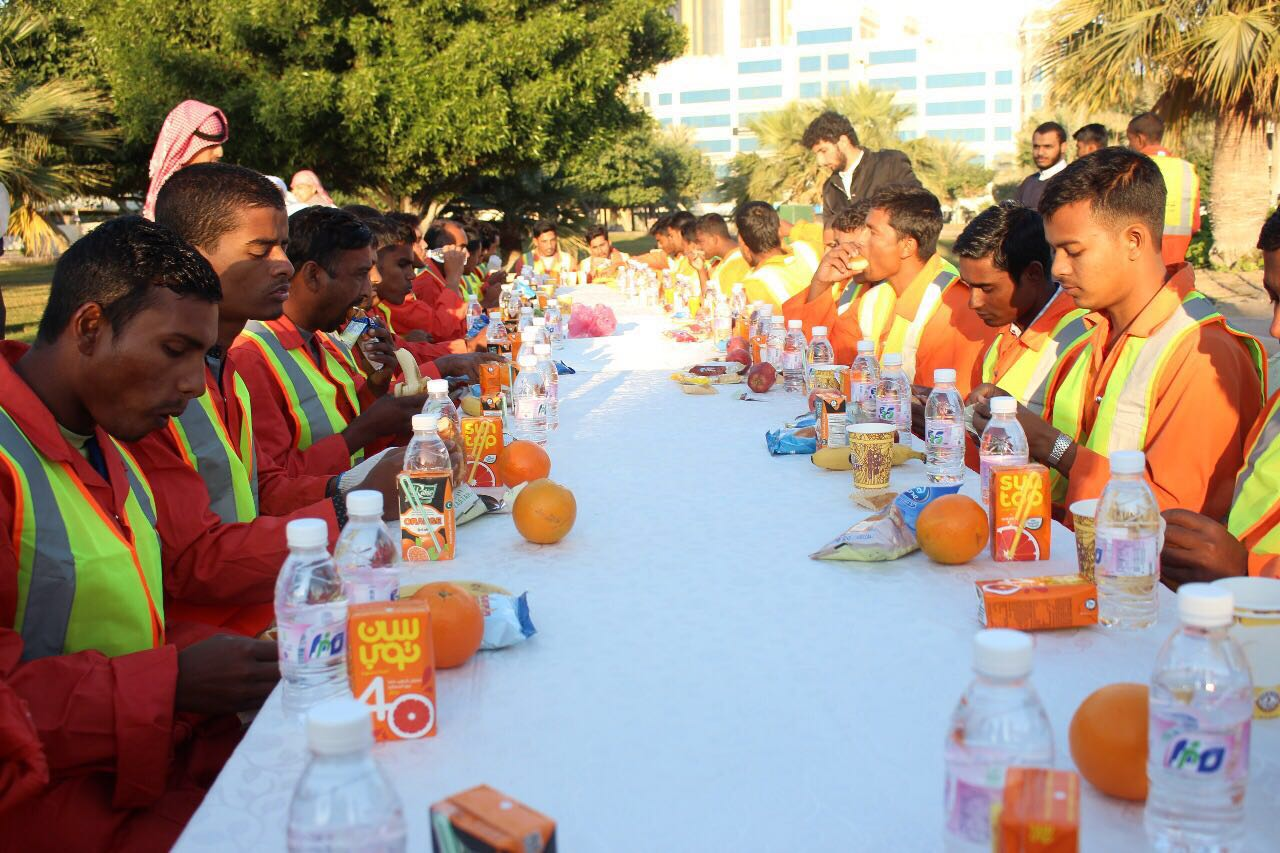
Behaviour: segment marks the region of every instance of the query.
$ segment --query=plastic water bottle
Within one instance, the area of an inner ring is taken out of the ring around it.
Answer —
[[[762,335],[767,336],[772,327],[773,305],[760,302],[756,312],[756,322],[753,331],[753,335]]]
[[[766,349],[763,354],[763,359],[773,365],[777,373],[782,374],[782,353],[786,342],[787,332],[785,318],[780,316],[770,317],[769,328],[766,340]]]
[[[876,420],[897,426],[897,441],[909,447],[911,443],[911,410],[912,400],[910,384],[902,367],[902,357],[900,353],[889,353],[884,356],[880,380],[876,387]]]
[[[494,310],[489,313],[490,320],[487,335],[487,347],[489,352],[510,357],[511,351],[511,339],[504,324],[499,310]]]
[[[1051,767],[1055,758],[1052,727],[1036,692],[1029,682],[1033,657],[1033,645],[1030,635],[1009,629],[980,630],[973,640],[973,668],[976,675],[955,708],[944,747],[946,774],[944,809],[944,844],[947,851],[970,851],[992,851],[990,807],[1002,798],[1006,771],[1011,766]]]
[[[545,324],[550,336],[552,346],[557,347],[563,343],[564,337],[563,320],[558,301],[553,298],[548,300],[546,309],[544,311]]]
[[[847,409],[853,409],[853,414],[846,419],[853,423],[865,423],[877,420],[875,396],[880,377],[879,364],[875,356],[875,341],[864,339],[857,342],[857,352],[851,366],[850,379],[850,398]]]
[[[328,527],[321,519],[295,519],[286,525],[286,534],[289,554],[278,576],[275,591],[275,612],[278,629],[278,651],[283,687],[282,703],[287,714],[299,714],[326,699],[347,694],[349,690],[346,666],[346,623],[348,602],[344,593],[342,579],[327,549]]]
[[[965,446],[964,405],[955,387],[956,373],[954,369],[941,368],[934,371],[934,387],[927,401],[925,415],[926,475],[929,482],[939,484],[954,484],[963,482]]]
[[[799,319],[789,321],[782,348],[781,363],[785,392],[804,392],[806,388],[806,364],[808,360],[808,346],[802,328],[802,323]]]
[[[1146,628],[1155,622],[1157,613],[1157,590],[1160,574],[1159,505],[1144,477],[1146,455],[1140,451],[1115,451],[1110,456],[1111,478],[1101,496],[1095,518],[1095,575],[1099,596],[1099,623],[1108,627],[1127,629]]]
[[[545,446],[547,439],[547,393],[542,374],[538,369],[536,355],[531,352],[521,355],[518,361],[519,372],[512,385],[512,432],[516,439],[526,440]]]
[[[533,342],[536,345],[542,343],[551,344],[551,337],[547,328],[545,316],[533,316],[531,322]]]
[[[989,506],[990,474],[993,467],[1011,465],[1026,465],[1029,459],[1028,442],[1024,431],[1016,417],[1017,403],[1015,398],[1002,396],[991,398],[990,403],[992,417],[983,432],[980,445],[980,466],[981,496],[983,506]]]
[[[294,790],[288,813],[288,850],[292,853],[329,853],[333,851],[361,851],[365,853],[397,853],[406,849],[406,825],[399,797],[371,754],[374,741],[369,707],[347,696],[321,703],[307,715],[306,730],[310,758]]]
[[[468,299],[467,314],[469,322],[484,315],[484,310],[479,301],[477,295],[470,295]]]
[[[531,306],[522,306],[518,314],[518,325],[517,330],[522,337],[522,341],[527,336],[526,332],[533,324],[533,310]]]
[[[745,319],[747,314],[748,304],[743,283],[739,282],[733,285],[731,297],[729,301],[730,310],[735,330],[735,335],[739,323]]]
[[[344,590],[349,603],[360,603],[398,599],[399,587],[398,563],[400,548],[399,542],[390,535],[382,519],[384,504],[382,492],[370,490],[356,490],[348,493],[346,497],[348,520],[335,544],[334,561],[344,584]]]
[[[547,344],[536,344],[534,348],[538,369],[542,376],[546,392],[546,418],[548,431],[558,428],[558,373],[551,355],[551,346]]]
[[[1222,851],[1243,849],[1244,805],[1248,775],[1253,692],[1249,666],[1239,645],[1227,632],[1233,620],[1233,594],[1220,584],[1186,583],[1178,589],[1179,625],[1158,654],[1150,689],[1148,770],[1149,788],[1144,817],[1146,833],[1156,851]]]

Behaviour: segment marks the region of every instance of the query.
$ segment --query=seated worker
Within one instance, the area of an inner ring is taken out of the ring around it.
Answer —
[[[637,258],[658,272],[669,271],[673,276],[683,276],[696,281],[699,277],[688,258],[689,248],[683,236],[685,227],[696,219],[691,213],[682,210],[660,216],[651,227],[649,232],[659,247]]]
[[[1051,278],[1053,251],[1046,240],[1041,215],[1012,201],[988,208],[973,219],[957,237],[954,248],[961,277],[969,289],[969,308],[999,334],[975,369],[974,385],[993,384],[1038,415],[1043,415],[1050,374],[1060,355],[1088,330],[1081,318],[1087,313]]]
[[[823,241],[823,227],[814,222],[804,221],[794,224],[780,216],[779,223],[779,235],[785,248],[803,259],[816,270],[825,249]]]
[[[1280,391],[1271,397],[1246,441],[1245,462],[1236,479],[1232,505],[1224,526],[1218,519],[1183,509],[1167,509],[1163,514],[1167,524],[1165,546],[1161,556],[1162,581],[1175,588],[1183,582],[1210,582],[1221,577],[1244,575],[1280,577],[1280,429]],[[1271,336],[1280,339],[1280,212],[1272,212],[1262,228],[1257,247],[1263,252],[1265,289],[1272,305]]]
[[[603,226],[593,226],[585,232],[584,239],[587,243],[589,255],[587,261],[588,280],[601,282],[614,280],[619,269],[625,266],[628,260],[628,256],[614,247],[610,240],[608,230]]]
[[[1044,420],[1023,408],[1019,412],[1033,458],[1069,479],[1062,505],[1100,495],[1110,477],[1108,454],[1117,450],[1144,450],[1148,477],[1162,509],[1185,508],[1215,518],[1227,516],[1236,474],[1244,461],[1245,438],[1262,409],[1265,367],[1261,345],[1252,337],[1233,331],[1209,301],[1194,291],[1194,271],[1185,263],[1166,268],[1160,253],[1166,189],[1158,167],[1146,155],[1112,146],[1073,162],[1048,182],[1040,204],[1047,239],[1056,252],[1051,274],[1083,309],[1089,332],[1066,351],[1053,370]],[[975,406],[974,426],[981,428],[987,416],[985,404]],[[984,386],[976,396],[985,399],[993,390]]]
[[[38,796],[0,814],[0,850],[149,850],[170,848],[239,739],[242,724],[232,715],[258,709],[279,679],[276,643],[221,635],[166,620],[162,592],[172,567],[154,521],[160,513],[189,515],[185,505],[166,504],[151,491],[147,477],[119,442],[135,441],[164,425],[205,389],[205,353],[217,341],[219,281],[208,263],[190,246],[162,227],[131,215],[106,222],[76,242],[59,259],[35,344],[0,343],[0,678],[24,703],[42,744],[50,780]]]
[[[412,247],[412,259],[416,271],[424,269],[428,266],[427,250],[425,232],[422,227],[421,220],[416,214],[400,211],[392,211],[385,214],[386,218],[405,225],[412,229],[415,238]],[[358,213],[356,218],[363,218]]]
[[[743,256],[753,269],[742,279],[748,302],[760,301],[773,306],[778,316],[782,316],[781,306],[794,295],[804,290],[811,282],[815,269],[799,255],[786,251],[779,235],[777,211],[765,202],[752,201],[742,205],[735,213],[735,224]]]
[[[557,279],[570,272],[576,272],[578,268],[577,259],[569,252],[560,248],[557,227],[553,222],[543,219],[534,224],[532,232],[532,247],[527,261],[534,275],[546,275]]]
[[[731,236],[725,219],[717,213],[708,213],[698,218],[695,224],[695,239],[704,259],[704,267],[700,274],[704,276],[704,285],[716,290],[727,298],[732,296],[734,285],[743,281],[751,268],[743,256],[737,240]]]
[[[428,253],[439,253],[441,261],[429,257],[422,273],[413,278],[412,254],[389,246],[379,250],[379,266],[385,277],[394,277],[396,271],[389,267],[394,263],[403,275],[410,275],[414,299],[423,307],[396,317],[403,335],[417,329],[429,334],[431,342],[448,344],[452,352],[467,352],[468,348],[465,334],[467,330],[466,301],[463,295],[462,277],[468,260],[467,236],[462,225],[455,221],[437,219],[428,227],[425,237]],[[403,244],[411,232],[401,226],[398,230],[397,244]]]

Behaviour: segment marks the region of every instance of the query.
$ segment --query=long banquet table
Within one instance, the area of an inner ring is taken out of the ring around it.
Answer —
[[[481,580],[528,593],[537,635],[522,646],[480,654],[465,666],[438,674],[438,736],[424,741],[379,744],[375,754],[404,802],[411,850],[430,849],[429,804],[480,783],[488,784],[555,818],[562,851],[934,850],[941,847],[944,736],[953,707],[970,678],[970,640],[978,628],[974,580],[1075,571],[1072,534],[1055,525],[1049,562],[996,565],[984,554],[968,566],[943,568],[917,553],[892,563],[869,564],[814,561],[807,556],[862,515],[849,501],[851,475],[817,470],[804,456],[769,457],[763,433],[804,411],[802,397],[776,387],[757,403],[737,399],[744,386],[728,386],[715,396],[685,396],[667,376],[707,355],[706,344],[678,344],[660,335],[669,323],[654,310],[627,306],[614,291],[589,286],[575,293],[578,303],[610,302],[620,314],[615,337],[569,341],[557,355],[578,372],[562,378],[560,427],[549,440],[553,478],[575,491],[578,519],[570,536],[555,547],[526,544],[505,514],[482,518],[459,529],[458,559],[432,567],[424,578]],[[277,688],[180,839],[178,851],[284,850],[288,803],[307,756],[302,728],[282,715]],[[1033,681],[1053,722],[1058,768],[1072,768],[1066,730],[1076,706],[1094,689],[1117,681],[1147,682],[1158,648],[1176,624],[1173,596],[1162,587],[1159,622],[1149,630],[1127,633],[1097,628],[1037,633]],[[1280,837],[1280,721],[1255,723],[1247,809],[1250,850],[1274,850]],[[1142,807],[1111,800],[1084,784],[1082,850],[1143,850]],[[924,483],[921,462],[894,470],[895,490]],[[963,491],[977,496],[973,477]]]

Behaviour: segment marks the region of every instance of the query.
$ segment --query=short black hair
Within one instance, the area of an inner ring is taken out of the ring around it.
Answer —
[[[481,221],[476,224],[482,249],[500,242],[500,233],[499,229],[489,222]]]
[[[447,231],[450,224],[456,225],[463,230],[465,236],[465,227],[459,222],[449,219],[438,218],[432,221],[425,234],[425,241],[428,249],[434,250],[453,244],[453,239]]]
[[[696,217],[691,216],[689,220],[684,223],[681,229],[681,237],[687,243],[695,243],[697,238]]]
[[[76,311],[88,302],[100,305],[115,335],[154,298],[155,288],[164,287],[179,296],[215,303],[221,300],[222,292],[218,277],[209,263],[196,249],[169,229],[138,216],[124,216],[105,222],[72,244],[56,263],[47,303],[38,327],[36,342],[51,344],[64,332]]]
[[[754,255],[781,248],[781,238],[779,234],[780,219],[775,209],[768,203],[761,201],[751,201],[740,206],[734,215],[735,224],[741,240]]]
[[[1117,146],[1104,148],[1087,157],[1074,161],[1047,182],[1038,209],[1046,220],[1062,207],[1079,202],[1089,202],[1095,218],[1108,222],[1137,219],[1147,226],[1157,249],[1163,236],[1164,216],[1167,192],[1161,172],[1154,162],[1144,154]]]
[[[1065,129],[1061,124],[1051,121],[1042,123],[1035,128],[1033,132],[1033,136],[1051,133],[1056,133],[1060,143],[1065,143],[1067,139],[1067,134]]]
[[[382,213],[375,208],[364,204],[353,203],[342,206],[342,209],[355,215],[362,220],[366,220],[375,217],[382,217]]]
[[[926,260],[936,253],[937,240],[943,225],[943,219],[939,199],[927,190],[899,185],[887,187],[876,192],[870,200],[870,208],[884,210],[889,218],[890,225],[900,237],[911,237],[917,241],[917,258]]]
[[[221,238],[239,225],[236,211],[246,208],[270,208],[285,211],[285,201],[278,188],[263,174],[238,165],[218,162],[197,164],[185,167],[170,177],[158,194],[155,209],[155,221],[163,225],[197,248],[212,250]]]
[[[534,225],[532,231],[532,236],[535,239],[542,234],[548,232],[558,233],[557,227],[554,222],[546,219],[540,219]]]
[[[413,227],[402,220],[384,216],[380,218],[389,228],[392,241],[389,245],[407,244],[411,244],[415,242],[417,238],[417,233]]]
[[[376,215],[368,217],[357,217],[362,224],[369,230],[373,247],[379,252],[390,247],[402,244],[407,241],[402,239],[405,226],[380,215]]]
[[[848,119],[841,114],[833,111],[825,111],[812,120],[804,132],[801,143],[804,148],[809,149],[821,142],[837,143],[841,136],[845,136],[853,146],[859,146],[859,138],[854,128]]]
[[[672,214],[668,213],[660,215],[650,227],[648,232],[651,236],[655,236],[660,233],[667,231],[670,225]]]
[[[1155,112],[1147,111],[1134,116],[1126,127],[1131,133],[1143,135],[1153,142],[1158,142],[1162,140],[1164,129],[1164,122]]]
[[[683,236],[687,227],[696,222],[696,217],[690,212],[686,210],[679,210],[672,213],[667,224],[667,230],[678,232]]]
[[[421,218],[412,213],[399,211],[393,211],[383,214],[386,218],[400,222],[407,225],[414,230],[415,234],[421,233]]]
[[[1271,252],[1280,249],[1280,209],[1270,215],[1264,223],[1260,232],[1257,248],[1265,252]]]
[[[731,239],[728,226],[721,214],[710,212],[698,218],[695,225],[696,232],[718,237],[725,240]]]
[[[1077,142],[1092,143],[1105,148],[1109,143],[1109,133],[1106,127],[1099,123],[1091,123],[1083,126],[1076,131],[1073,135],[1073,139]]]
[[[306,262],[315,262],[331,276],[336,275],[333,264],[339,253],[373,246],[373,235],[369,227],[353,214],[347,211],[332,207],[312,206],[296,211],[289,219],[289,242],[287,250],[288,257],[295,270],[299,270]]]
[[[589,246],[592,241],[598,237],[604,237],[607,241],[609,240],[607,227],[597,225],[589,228],[585,231],[583,239]]]
[[[1024,271],[1034,262],[1039,262],[1047,277],[1052,267],[1053,251],[1045,237],[1042,218],[1038,212],[1012,201],[1005,201],[981,212],[966,226],[955,241],[954,252],[958,257],[970,259],[990,258],[995,269],[1007,272],[1016,285]]]
[[[829,227],[833,230],[849,233],[853,232],[863,227],[872,205],[870,199],[862,198],[842,210],[833,217]]]

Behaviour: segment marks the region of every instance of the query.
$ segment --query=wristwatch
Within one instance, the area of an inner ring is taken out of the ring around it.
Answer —
[[[1066,433],[1059,432],[1050,452],[1047,459],[1049,465],[1056,468],[1062,458],[1074,442]]]

